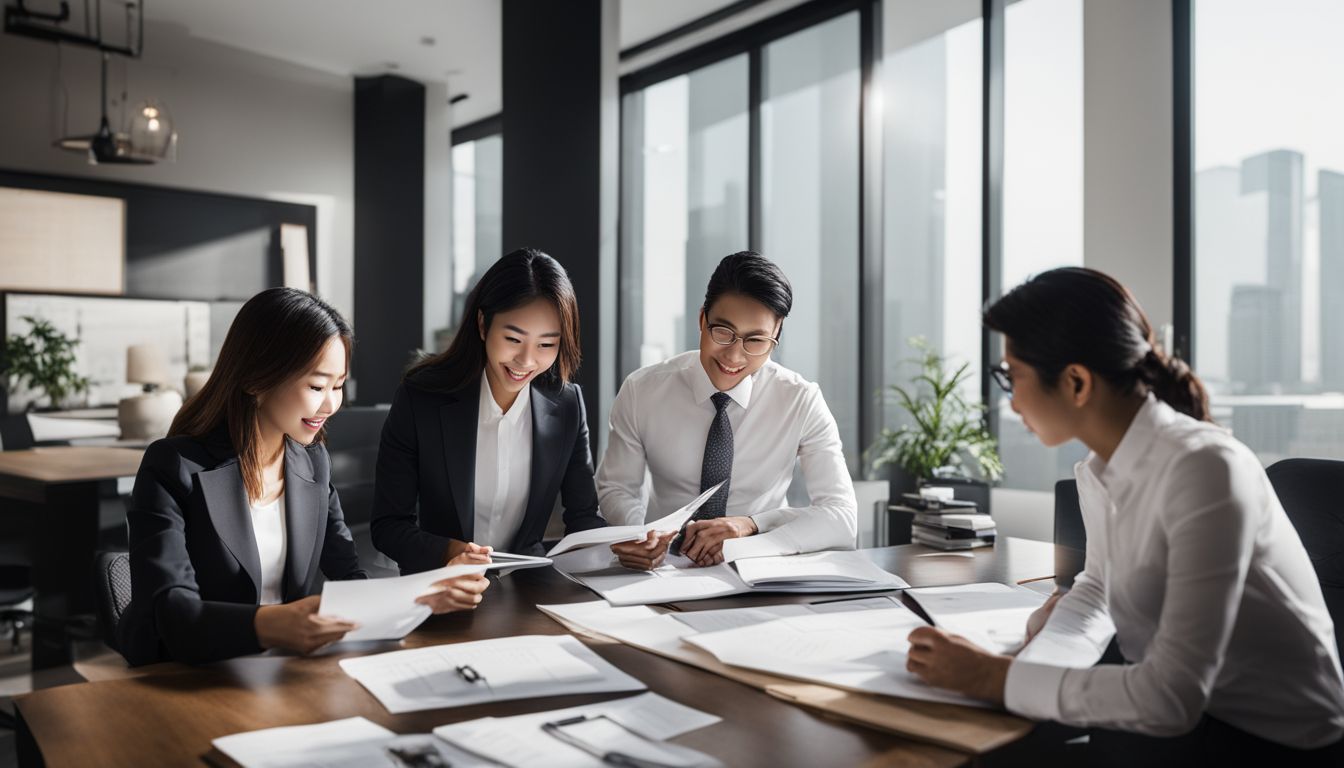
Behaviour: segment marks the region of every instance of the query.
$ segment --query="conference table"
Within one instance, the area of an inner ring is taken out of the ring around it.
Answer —
[[[534,606],[597,599],[594,594],[548,567],[495,576],[477,611],[434,616],[402,641],[336,645],[310,657],[270,653],[199,666],[168,663],[141,668],[137,677],[82,683],[42,690],[16,698],[19,763],[24,766],[235,765],[210,745],[214,737],[276,726],[308,724],[361,716],[398,733],[427,733],[438,725],[489,716],[509,716],[594,703],[615,698],[612,694],[563,696],[393,715],[336,664],[340,658],[399,649],[526,634],[565,634],[565,629]],[[972,764],[970,755],[816,714],[719,675],[627,646],[581,638],[606,660],[647,684],[650,691],[723,718],[720,723],[677,737],[674,742],[712,754],[730,766],[914,766],[937,768]],[[1056,547],[1049,543],[1003,537],[993,547],[976,550],[968,556],[941,554],[920,544],[862,550],[871,559],[916,587],[991,581],[1010,584],[1052,576],[1056,566]],[[836,595],[751,595],[678,603],[670,607],[684,611],[835,599]]]
[[[35,617],[31,661],[33,671],[68,665],[72,660],[67,630],[73,622],[88,621],[94,611],[93,566],[99,533],[100,487],[106,482],[136,475],[144,452],[138,448],[92,446],[55,446],[0,452],[0,511],[24,516],[31,525],[31,576]]]

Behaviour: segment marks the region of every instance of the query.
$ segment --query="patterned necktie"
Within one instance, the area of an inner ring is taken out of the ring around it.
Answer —
[[[717,410],[709,429],[702,462],[701,491],[705,491],[723,481],[723,486],[701,506],[692,517],[697,520],[715,519],[725,516],[727,499],[729,494],[733,459],[733,434],[726,408],[731,400],[727,393],[717,392],[711,398]]]

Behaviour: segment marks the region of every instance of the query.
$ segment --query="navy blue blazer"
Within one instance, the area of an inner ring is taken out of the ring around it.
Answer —
[[[438,372],[427,368],[405,380],[396,392],[383,429],[377,465],[371,531],[376,548],[397,562],[403,573],[418,572],[444,566],[450,538],[470,542],[474,535],[475,465],[480,388],[479,378],[449,393],[435,387]],[[533,431],[529,496],[523,521],[508,551],[519,554],[541,554],[541,542],[559,495],[567,533],[607,525],[599,512],[584,402],[578,385],[568,383],[556,388],[534,382],[530,398]]]
[[[237,454],[223,429],[204,437],[177,436],[156,441],[148,447],[135,481],[128,517],[132,599],[117,626],[118,649],[132,665],[172,660],[196,664],[261,652],[254,625],[262,583],[260,560]],[[320,588],[319,571],[331,580],[366,578],[330,478],[330,463],[326,449],[320,442],[305,446],[286,438],[284,467],[287,552],[282,588],[284,603],[315,594]]]

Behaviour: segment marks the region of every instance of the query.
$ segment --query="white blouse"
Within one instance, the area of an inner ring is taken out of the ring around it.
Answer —
[[[285,520],[285,498],[283,492],[275,501],[263,506],[250,505],[251,517],[261,567],[262,581],[260,592],[260,605],[270,605],[283,603],[283,578],[287,554],[287,534]]]
[[[531,384],[521,390],[506,414],[494,399],[486,374],[482,374],[479,398],[475,477],[473,543],[488,545],[499,551],[508,551],[521,528],[530,494],[530,476],[532,457],[532,419],[530,399]]]
[[[1323,747],[1344,737],[1344,680],[1333,629],[1314,567],[1255,455],[1221,427],[1187,417],[1150,395],[1107,463],[1093,453],[1075,467],[1087,539],[1085,570],[1055,607],[1043,630],[1016,656],[1008,671],[1005,697],[1008,710],[1032,718],[1167,737],[1189,732],[1204,713],[1265,739],[1301,749]],[[1128,665],[1095,665],[1114,632]]]

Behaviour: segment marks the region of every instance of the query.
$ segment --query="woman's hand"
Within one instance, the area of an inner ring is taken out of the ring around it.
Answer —
[[[674,532],[659,534],[654,531],[649,531],[644,540],[612,544],[610,548],[616,554],[621,566],[638,570],[653,570],[662,564],[666,556],[669,544],[674,536]]]
[[[750,516],[732,516],[705,520],[692,520],[686,525],[684,538],[680,547],[682,554],[699,566],[712,566],[723,562],[722,544],[728,539],[754,535],[759,530]]]
[[[961,636],[953,635],[934,627],[919,627],[909,634],[910,649],[908,653],[907,670],[931,685],[956,691],[964,695],[1002,705],[1008,668],[1012,661],[1011,657],[990,653]]]
[[[432,591],[417,598],[415,602],[431,607],[433,613],[438,614],[464,610],[474,610],[482,601],[484,591],[489,587],[489,581],[484,575],[471,574],[444,579],[431,585]]]
[[[1045,626],[1058,600],[1068,592],[1057,588],[1044,603],[1029,616],[1027,623],[1025,640],[1023,646],[1030,642],[1035,635]]]
[[[490,554],[494,549],[490,546],[484,546],[469,542],[450,540],[446,565],[491,564]]]
[[[322,616],[317,614],[321,599],[320,595],[315,595],[286,604],[260,606],[255,614],[254,625],[259,643],[265,649],[277,648],[309,654],[341,639],[346,633],[358,628],[358,624],[334,617]]]

